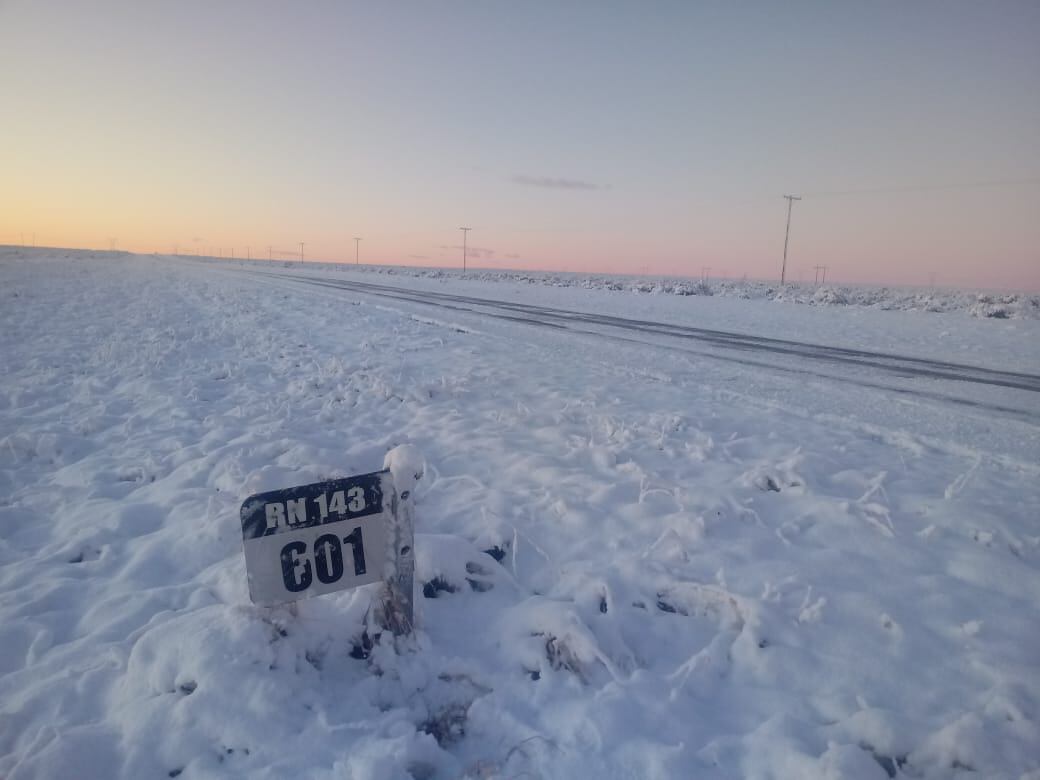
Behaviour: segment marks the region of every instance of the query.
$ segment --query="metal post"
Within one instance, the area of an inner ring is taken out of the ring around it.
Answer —
[[[389,558],[380,608],[379,621],[383,628],[390,630],[396,637],[410,634],[414,625],[414,491],[416,483],[423,475],[425,468],[424,460],[416,447],[410,445],[399,445],[385,455],[384,468],[390,470],[394,485],[391,507],[392,524],[389,541],[393,546]]]
[[[793,201],[797,200],[801,200],[801,196],[786,195],[782,196],[788,200],[789,204],[785,237],[783,260],[781,279],[781,285],[785,284],[786,266],[789,234]]]
[[[359,237],[354,237],[355,244],[356,250],[356,256],[355,261],[356,267],[359,263],[359,243],[362,239]]]
[[[304,242],[299,242],[300,248],[300,258],[301,266],[303,265],[304,261]]]

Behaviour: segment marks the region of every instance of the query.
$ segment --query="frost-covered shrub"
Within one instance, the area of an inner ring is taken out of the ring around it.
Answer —
[[[849,301],[846,295],[841,291],[835,288],[826,287],[817,289],[812,298],[813,305],[847,305]]]
[[[677,283],[670,288],[670,292],[676,295],[685,296],[699,295],[708,296],[715,294],[709,284],[703,280],[691,283]]]

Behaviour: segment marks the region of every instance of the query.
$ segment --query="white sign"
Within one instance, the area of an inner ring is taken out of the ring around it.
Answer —
[[[270,605],[315,596],[381,581],[388,556],[387,528],[392,519],[393,482],[389,471],[384,471],[253,495],[243,503],[240,512],[250,597],[255,604]]]

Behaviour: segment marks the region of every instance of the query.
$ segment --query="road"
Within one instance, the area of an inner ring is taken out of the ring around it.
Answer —
[[[374,301],[444,325],[455,325],[514,342],[518,339],[540,343],[566,361],[594,360],[616,364],[619,377],[642,377],[713,390],[738,404],[781,409],[831,424],[852,425],[858,430],[874,430],[886,438],[914,430],[941,448],[988,455],[1017,464],[1035,463],[1040,449],[1040,375],[1023,371],[1001,370],[959,362],[801,341],[489,298],[298,273],[236,270],[260,283],[301,290],[320,288],[335,298]],[[520,335],[529,327],[530,337]]]
[[[649,334],[683,340],[737,353],[739,362],[749,363],[747,356],[762,354],[788,356],[817,363],[863,368],[900,377],[922,377],[1016,389],[1034,393],[1040,392],[1040,375],[996,370],[958,363],[816,344],[659,322],[642,320],[453,294],[411,290],[406,288],[349,280],[321,279],[314,276],[252,272],[271,277],[414,303],[429,307],[473,314],[537,326],[556,328],[586,335],[598,335],[618,338],[620,334]],[[581,326],[604,326],[607,331]],[[719,359],[727,357],[713,352],[710,356]],[[659,342],[648,342],[655,346],[662,346]],[[782,368],[771,363],[770,368]]]

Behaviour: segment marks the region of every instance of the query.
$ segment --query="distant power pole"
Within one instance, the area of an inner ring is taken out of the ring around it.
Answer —
[[[269,261],[273,261],[273,256],[272,249],[271,245],[268,245],[269,255]]]
[[[299,242],[300,250],[300,258],[301,266],[303,265],[304,261],[304,242]]]
[[[359,263],[359,242],[363,239],[359,237],[354,237],[355,244],[356,250],[356,267]]]
[[[251,247],[247,246],[247,260],[251,260]]]
[[[466,264],[467,254],[467,238],[468,232],[473,228],[467,227],[462,227],[458,228],[463,232],[464,237],[463,252],[463,270],[465,274],[467,268]]]
[[[702,280],[708,280],[710,276],[711,267],[702,267]]]
[[[782,196],[788,200],[789,204],[785,237],[783,260],[781,279],[781,285],[785,284],[786,268],[786,264],[788,245],[789,234],[793,201],[799,200],[803,199],[799,196],[786,195]]]

